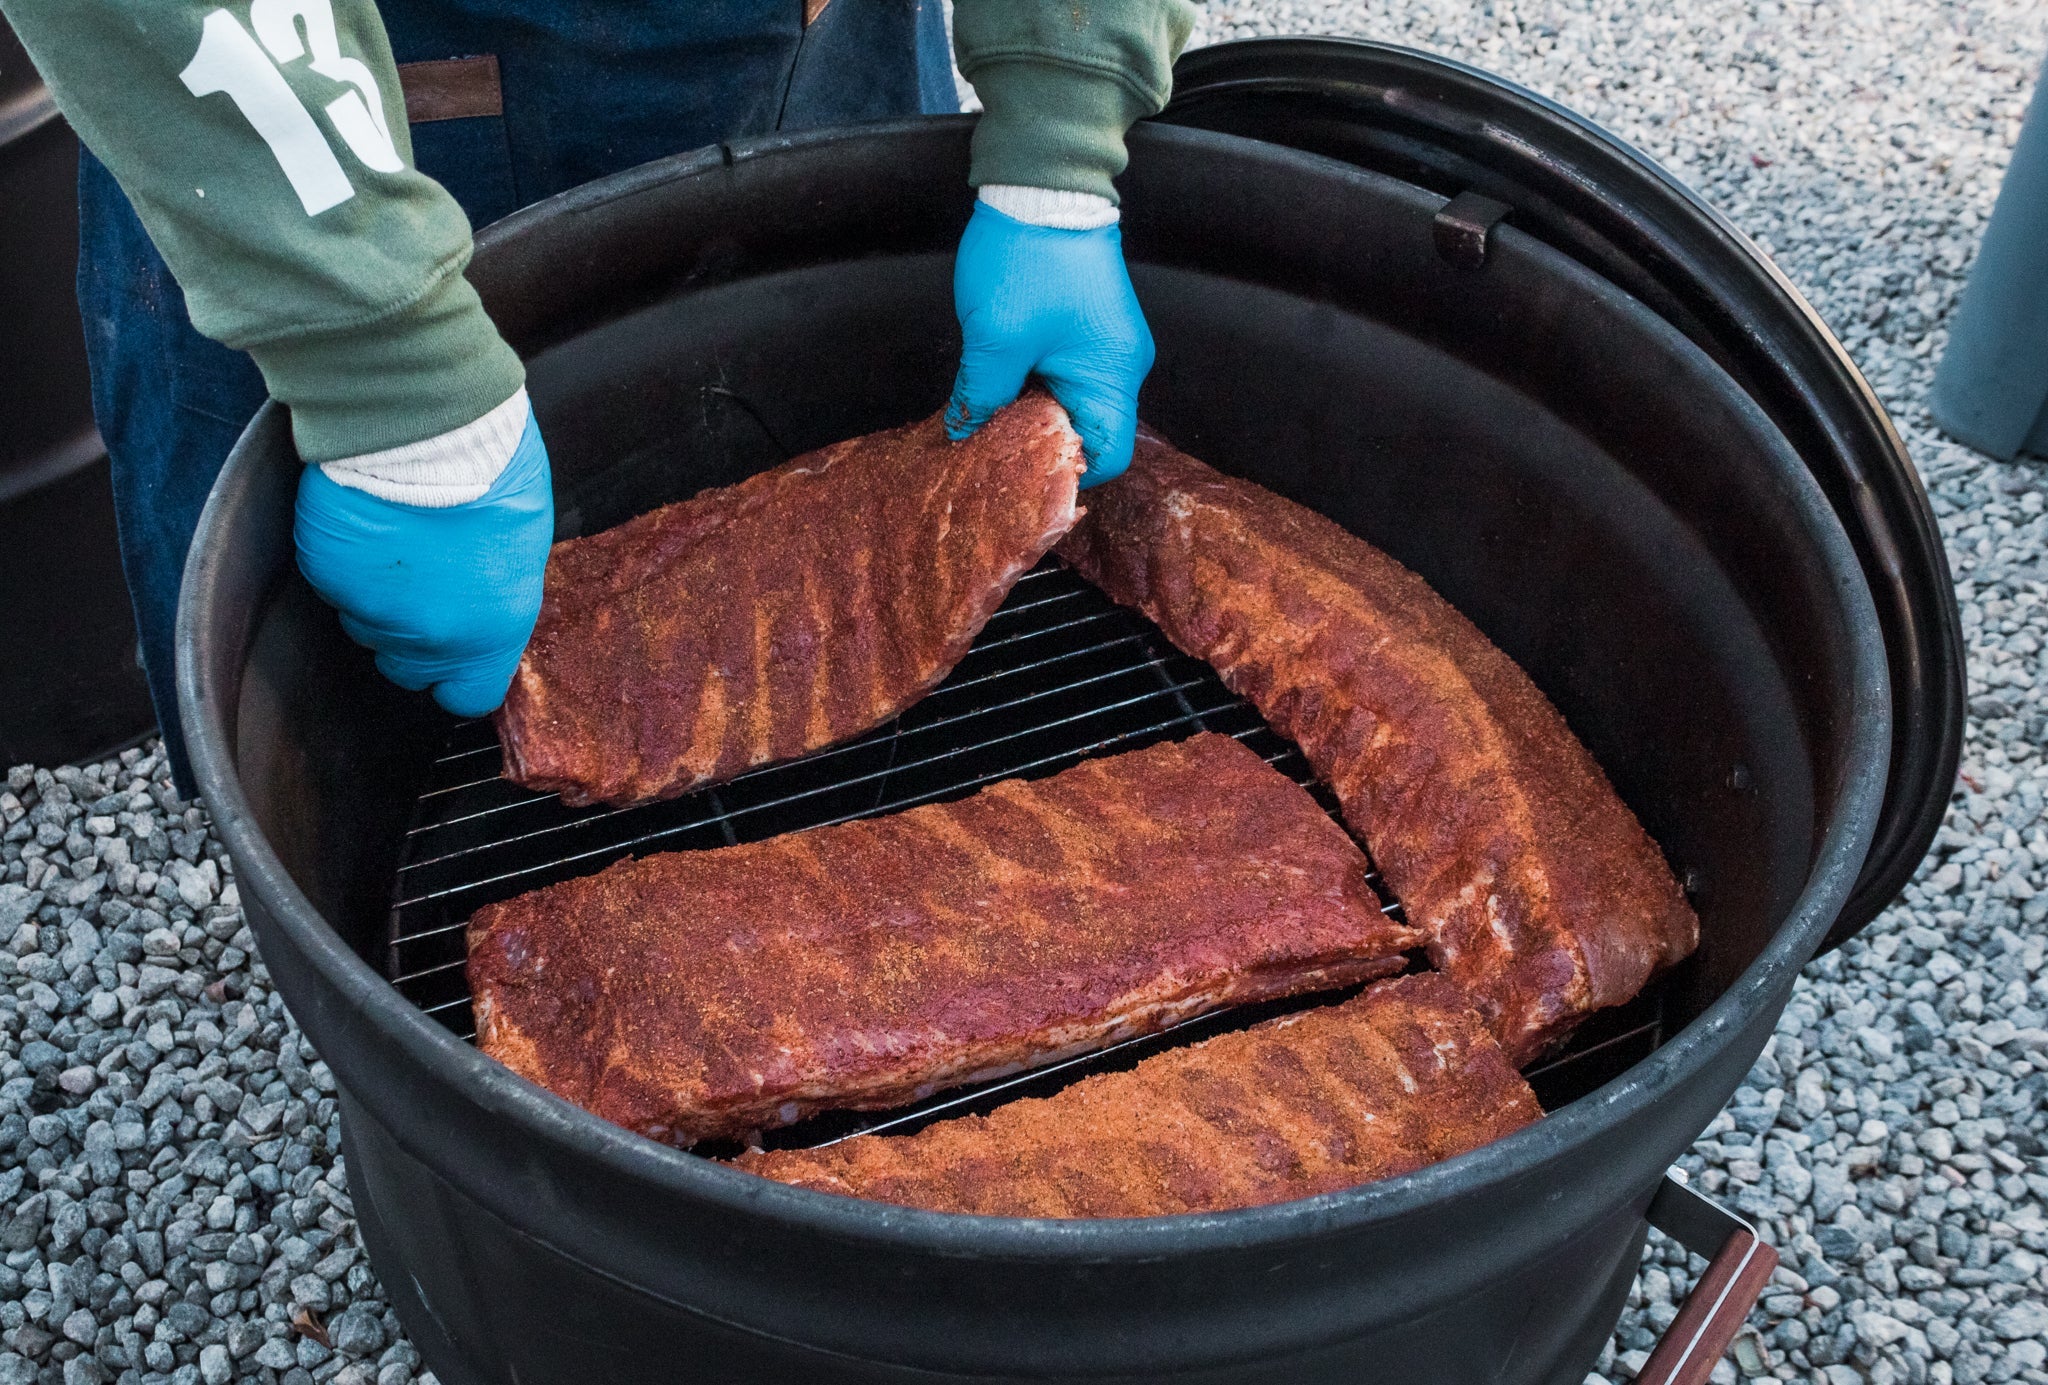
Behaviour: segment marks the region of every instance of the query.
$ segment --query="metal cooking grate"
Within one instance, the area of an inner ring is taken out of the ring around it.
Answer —
[[[669,801],[626,808],[577,808],[502,780],[499,745],[488,722],[467,723],[453,730],[416,805],[396,881],[382,968],[401,993],[465,1040],[475,1034],[465,969],[464,927],[476,908],[561,880],[592,873],[628,855],[728,845],[957,797],[1006,777],[1048,775],[1093,755],[1128,750],[1205,729],[1236,736],[1310,791],[1334,817],[1337,806],[1297,748],[1277,734],[1203,662],[1177,652],[1148,620],[1114,604],[1076,574],[1049,558],[1021,579],[950,678],[904,714],[863,738]],[[1128,1065],[1151,1051],[1329,998],[1318,997],[1227,1011],[1048,1068],[941,1096],[899,1112],[828,1114],[776,1134],[775,1145],[817,1144],[872,1129],[906,1130],[937,1115],[982,1109],[1018,1095],[1041,1094],[1087,1073]],[[1638,1060],[1662,1041],[1662,997],[1656,990],[1587,1024],[1569,1049],[1529,1075],[1547,1107],[1569,1100]]]

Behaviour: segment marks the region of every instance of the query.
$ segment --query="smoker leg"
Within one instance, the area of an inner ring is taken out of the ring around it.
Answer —
[[[1930,408],[1941,429],[1968,445],[2007,461],[2022,451],[2048,455],[2048,334],[2041,329],[2048,312],[2048,85],[2032,101],[1957,312],[1951,336],[1931,389]]]
[[[1693,1191],[1676,1177],[1668,1174],[1650,1207],[1649,1222],[1711,1261],[1636,1379],[1642,1385],[1703,1385],[1738,1333],[1778,1264],[1778,1253],[1760,1238],[1754,1227],[1713,1200]]]

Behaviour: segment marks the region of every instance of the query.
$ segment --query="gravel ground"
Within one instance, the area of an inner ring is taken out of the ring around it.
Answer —
[[[1369,5],[1211,1],[1196,41],[1279,32],[1355,33],[1410,43],[1500,71],[1588,113],[1675,167],[1768,249],[1842,335],[1907,436],[1940,512],[1970,639],[1971,735],[1950,821],[1906,897],[1846,950],[1811,966],[1766,1057],[1684,1162],[1699,1183],[1759,1219],[1788,1262],[1718,1381],[1765,1375],[1826,1385],[2048,1381],[2048,874],[2047,770],[2048,531],[2041,468],[1991,463],[1937,435],[1923,406],[1932,366],[2048,39],[2048,7],[2022,0],[1881,0],[1853,5],[1694,0],[1681,8],[1616,0],[1373,0]],[[176,799],[154,748],[84,769],[10,771],[0,812],[0,1385],[427,1382],[362,1259],[340,1163],[332,1079],[297,1033],[252,951],[227,863],[200,807]],[[1627,1314],[1594,1382],[1629,1377],[1700,1265],[1654,1237]]]

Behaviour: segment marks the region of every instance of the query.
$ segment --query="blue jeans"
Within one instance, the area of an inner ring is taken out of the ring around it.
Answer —
[[[545,0],[384,0],[383,15],[399,63],[487,54],[499,59],[503,113],[421,123],[412,129],[416,165],[448,188],[477,227],[566,188],[669,154],[768,131],[851,123],[957,109],[940,0],[832,0],[807,28],[801,0],[667,0],[663,3],[549,3]],[[108,170],[89,154],[81,154],[79,185],[81,233],[78,291],[92,373],[94,414],[109,453],[123,561],[154,705],[182,793],[193,791],[176,707],[172,638],[180,578],[198,515],[230,448],[266,394],[250,358],[196,333],[179,289]]]

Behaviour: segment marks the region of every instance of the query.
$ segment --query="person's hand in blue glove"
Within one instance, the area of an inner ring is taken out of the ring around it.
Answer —
[[[955,303],[964,338],[962,360],[945,420],[952,438],[964,438],[1017,396],[1034,373],[1065,408],[1083,444],[1086,466],[1083,489],[1110,479],[1127,469],[1135,440],[1137,393],[1154,359],[1154,344],[1126,271],[1114,207],[1104,198],[1034,189],[983,187],[957,252],[954,280]]]
[[[430,689],[439,705],[458,716],[483,716],[501,704],[537,618],[554,524],[551,482],[546,452],[523,389],[497,411],[453,434],[386,453],[304,468],[297,499],[294,534],[301,571],[319,594],[337,609],[347,634],[376,653],[376,665],[385,676],[408,690]]]

